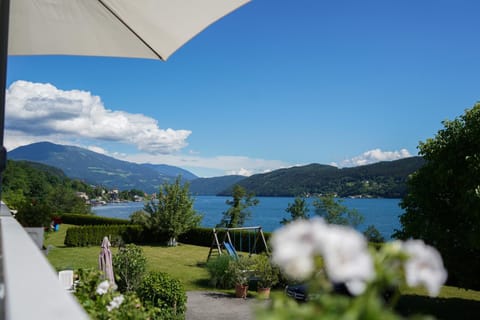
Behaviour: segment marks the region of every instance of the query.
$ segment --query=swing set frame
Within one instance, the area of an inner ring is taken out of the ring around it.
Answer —
[[[238,258],[235,247],[230,234],[230,231],[250,231],[254,230],[256,235],[254,238],[253,246],[250,246],[250,237],[249,240],[249,257],[255,252],[252,252],[251,247],[256,249],[258,241],[262,241],[266,251],[267,255],[269,255],[269,249],[261,226],[253,226],[251,227],[222,228],[213,228],[213,238],[212,242],[207,259],[207,263],[216,249],[218,255],[222,255],[224,251],[228,251],[231,256],[232,254],[229,250],[233,249],[233,256],[236,256]],[[222,241],[219,241],[218,233],[217,231],[225,232]],[[240,250],[242,249],[241,247],[242,239],[240,233]],[[235,234],[233,234],[234,240],[235,238]],[[249,232],[249,238],[251,235]],[[229,244],[226,246],[225,244]]]

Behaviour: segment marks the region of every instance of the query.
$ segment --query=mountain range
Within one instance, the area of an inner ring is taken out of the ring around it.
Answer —
[[[177,167],[165,165],[142,164],[138,164],[120,160],[79,147],[54,144],[49,142],[40,142],[16,148],[8,153],[8,159],[15,160],[24,160],[46,164],[60,169],[70,178],[78,179],[94,185],[102,185],[114,189],[126,190],[131,189],[139,189],[149,193],[157,192],[160,185],[166,182],[174,181],[179,174],[185,180],[192,180],[198,178],[194,174],[188,171]]]
[[[277,170],[267,173],[254,175],[238,182],[239,185],[258,196],[295,196],[305,194],[319,194],[334,193],[341,197],[366,197],[401,198],[406,194],[407,188],[406,183],[408,176],[420,168],[424,163],[424,159],[420,157],[411,157],[398,160],[381,162],[362,166],[343,168],[319,164],[312,164]],[[219,195],[231,195],[231,189],[227,189],[219,193]]]
[[[231,195],[231,191],[234,185],[238,184],[258,196],[291,196],[328,193],[335,193],[341,197],[354,196],[364,196],[394,198],[404,197],[406,190],[406,181],[408,176],[420,168],[425,161],[420,157],[414,157],[349,168],[338,168],[330,165],[312,164],[276,170],[268,173],[258,174],[248,177],[234,175],[210,178],[199,178],[192,173],[179,167],[166,165],[138,164],[120,160],[79,147],[54,144],[49,142],[39,142],[14,149],[8,153],[8,158],[12,160],[24,160],[46,164],[60,169],[70,178],[78,179],[93,185],[101,185],[122,190],[133,189],[139,189],[149,193],[157,192],[160,185],[166,182],[172,182],[181,174],[182,180],[190,182],[190,191],[195,195]]]

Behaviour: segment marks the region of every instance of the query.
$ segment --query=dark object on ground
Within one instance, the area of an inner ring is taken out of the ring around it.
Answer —
[[[308,299],[308,286],[305,284],[299,284],[297,285],[287,285],[285,291],[287,295],[288,296],[293,298],[298,301],[307,301]],[[337,284],[333,284],[333,291],[337,294],[349,296],[351,296],[351,294],[348,290],[344,283],[339,283]]]
[[[307,299],[307,285],[303,284],[298,284],[300,285],[287,285],[285,289],[285,294],[286,292],[287,296],[291,297],[298,301],[306,301]]]

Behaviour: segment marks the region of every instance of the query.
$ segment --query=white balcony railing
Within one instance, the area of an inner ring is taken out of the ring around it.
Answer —
[[[27,233],[12,215],[5,204],[1,202],[0,215],[0,230],[1,254],[0,275],[4,275],[0,281],[0,309],[3,309],[2,319],[16,320],[31,319],[67,319],[71,320],[82,319],[88,319],[88,316],[71,293],[67,292],[61,285],[57,274],[51,266],[44,255],[38,248]]]

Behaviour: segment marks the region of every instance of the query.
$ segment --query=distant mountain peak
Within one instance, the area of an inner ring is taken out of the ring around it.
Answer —
[[[191,180],[197,177],[189,171],[174,166],[146,164],[137,164],[121,160],[83,148],[75,146],[61,145],[49,142],[38,142],[28,145],[22,146],[8,152],[8,158],[14,160],[26,160],[46,164],[61,169],[69,177],[83,180],[91,184],[99,185],[103,185],[110,188],[116,188],[121,190],[134,189],[139,189],[149,193],[158,191],[160,185],[166,182],[174,181],[179,174],[185,180]]]

